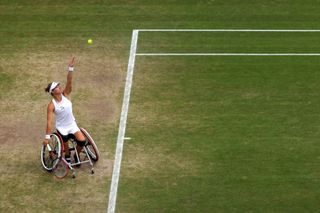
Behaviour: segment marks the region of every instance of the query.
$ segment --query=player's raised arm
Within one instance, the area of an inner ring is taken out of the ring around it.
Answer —
[[[75,57],[72,57],[72,58],[69,63],[68,68],[67,81],[66,86],[63,92],[63,93],[65,96],[69,96],[72,90],[72,84],[73,74],[75,61]]]

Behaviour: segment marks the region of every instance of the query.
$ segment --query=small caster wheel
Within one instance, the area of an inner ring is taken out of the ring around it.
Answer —
[[[94,170],[91,170],[91,174],[94,174]]]

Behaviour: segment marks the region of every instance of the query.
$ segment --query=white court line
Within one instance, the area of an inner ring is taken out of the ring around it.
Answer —
[[[107,212],[110,213],[114,213],[115,211],[117,192],[119,180],[121,163],[123,150],[123,146],[126,126],[127,118],[128,111],[131,91],[135,60],[136,51],[137,47],[138,35],[139,30],[133,30],[132,37],[130,52],[129,60],[127,70],[127,74],[124,95],[122,109],[120,121],[119,128],[115,158],[114,166],[109,197],[108,209]]]
[[[320,29],[140,29],[137,31],[144,32],[320,32]]]
[[[320,56],[320,53],[138,53],[135,55],[140,56]]]

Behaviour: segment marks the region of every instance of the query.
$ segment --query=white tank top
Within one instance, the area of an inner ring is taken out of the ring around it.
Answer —
[[[65,128],[75,123],[75,120],[72,109],[72,105],[71,101],[67,99],[63,94],[61,102],[57,102],[53,99],[52,101],[54,105],[54,112],[56,116],[56,127],[58,130],[59,126],[61,128]]]

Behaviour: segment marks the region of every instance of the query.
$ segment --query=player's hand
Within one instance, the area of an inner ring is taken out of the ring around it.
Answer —
[[[72,57],[68,65],[70,67],[74,67],[75,61],[75,57]]]
[[[48,145],[49,144],[49,140],[47,139],[46,138],[43,142],[43,145]]]
[[[73,72],[74,71],[75,57],[72,57],[72,58],[69,63],[68,66],[68,70],[69,72]]]

